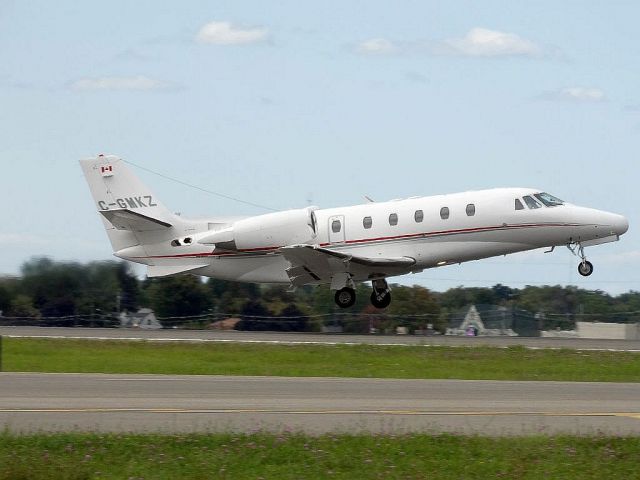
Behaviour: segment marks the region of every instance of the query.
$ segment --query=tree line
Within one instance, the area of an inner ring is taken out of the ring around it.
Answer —
[[[435,292],[421,286],[406,286],[392,285],[394,302],[382,312],[369,304],[370,286],[362,284],[357,286],[357,303],[346,311],[338,310],[327,286],[308,286],[291,291],[285,286],[247,284],[185,275],[140,280],[136,277],[126,262],[100,261],[85,263],[59,262],[46,258],[33,258],[22,265],[20,276],[0,278],[0,309],[4,318],[49,319],[53,325],[56,319],[79,317],[86,319],[116,318],[121,311],[135,312],[142,307],[152,308],[165,326],[183,325],[193,319],[200,323],[234,316],[242,319],[236,328],[258,330],[316,330],[321,323],[339,322],[345,331],[365,332],[373,325],[382,329],[389,325],[405,324],[415,328],[430,327],[443,331],[453,316],[471,304],[493,305],[529,311],[540,320],[542,328],[571,328],[576,319],[591,321],[640,322],[640,292],[632,291],[615,296],[599,290],[590,290],[569,286],[528,286],[518,289],[499,284],[492,287],[456,287],[443,292]]]

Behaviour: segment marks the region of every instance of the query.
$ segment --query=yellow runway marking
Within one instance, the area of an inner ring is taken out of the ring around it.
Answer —
[[[0,408],[0,413],[134,413],[171,414],[283,414],[306,415],[352,415],[357,414],[368,415],[449,416],[535,416],[558,417],[621,417],[632,418],[640,420],[640,412],[547,412],[525,411],[470,411],[466,412],[454,411],[397,410],[296,410],[274,409],[193,409],[166,408],[34,408]]]

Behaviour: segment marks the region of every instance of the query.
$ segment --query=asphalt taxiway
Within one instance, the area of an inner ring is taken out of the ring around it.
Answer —
[[[640,383],[522,382],[500,381],[424,380],[208,376],[0,373],[0,428],[14,432],[55,431],[144,432],[280,431],[285,430],[302,431],[313,434],[332,432],[370,432],[399,433],[416,431],[467,433],[484,435],[567,434],[640,435]]]

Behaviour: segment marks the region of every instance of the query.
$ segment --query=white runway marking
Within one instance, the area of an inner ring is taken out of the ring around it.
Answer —
[[[531,411],[439,411],[380,409],[350,410],[333,409],[301,410],[248,408],[210,409],[162,408],[127,408],[0,408],[0,413],[121,413],[125,412],[132,413],[165,413],[188,414],[249,414],[253,413],[268,414],[319,415],[398,415],[421,416],[533,416],[556,417],[621,417],[632,418],[640,420],[640,412],[553,412]]]

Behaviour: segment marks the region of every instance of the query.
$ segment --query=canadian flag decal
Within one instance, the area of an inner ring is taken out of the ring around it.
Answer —
[[[101,175],[104,177],[112,176],[113,174],[113,169],[112,165],[104,165],[100,167],[100,169]]]

